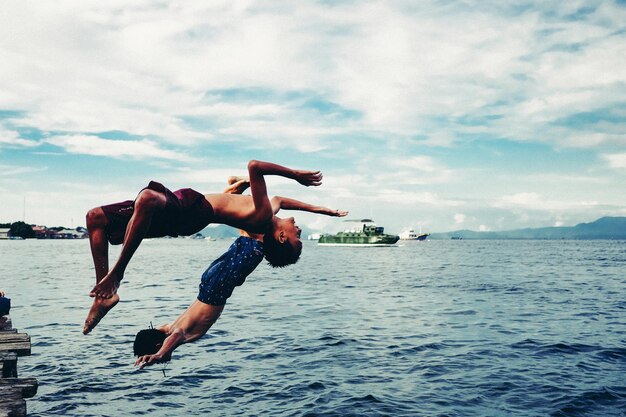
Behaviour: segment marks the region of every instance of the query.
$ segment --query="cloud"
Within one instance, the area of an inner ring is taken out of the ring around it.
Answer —
[[[418,170],[426,172],[430,172],[441,171],[442,167],[432,158],[427,156],[413,156],[408,158],[392,161],[396,166]]]
[[[100,4],[69,2],[73,7],[48,7],[8,3],[0,31],[0,45],[5,53],[5,69],[0,71],[1,107],[30,109],[23,122],[42,130],[78,133],[119,130],[183,146],[190,143],[210,143],[216,136],[255,137],[258,145],[275,148],[290,147],[312,154],[329,148],[323,139],[330,135],[353,134],[357,124],[336,117],[336,113],[315,113],[292,97],[288,101],[282,93],[315,94],[342,109],[350,109],[362,130],[401,136],[421,134],[429,146],[449,146],[473,130],[464,121],[467,117],[498,116],[483,127],[489,135],[578,146],[582,143],[566,126],[564,134],[544,135],[553,121],[576,112],[617,105],[626,99],[623,74],[613,69],[626,67],[626,39],[619,31],[626,12],[617,4],[600,2],[575,18],[578,4],[571,13],[538,3],[530,3],[521,11],[511,6],[480,5],[469,9],[461,4],[382,2],[326,4],[312,1],[275,7],[265,3],[191,2]],[[207,107],[206,92],[231,88],[248,89],[247,101],[227,104],[223,98]],[[185,115],[206,115],[215,127],[197,130],[184,122]],[[253,95],[259,88],[278,93],[278,103],[269,97]],[[589,147],[611,138],[588,135]]]
[[[25,174],[47,171],[47,167],[38,167],[22,166],[8,165],[0,164],[0,177],[11,177],[22,176]]]
[[[434,193],[428,192],[410,192],[390,189],[379,191],[377,194],[371,197],[382,203],[400,205],[413,205],[431,205],[439,207],[454,207],[462,205],[462,202],[455,200],[446,199]]]
[[[329,2],[307,1],[279,4],[260,1],[190,1],[84,2],[69,0],[53,5],[8,0],[0,5],[0,48],[4,64],[0,68],[0,119],[11,115],[0,135],[2,157],[21,157],[25,164],[38,165],[51,150],[99,157],[142,159],[161,169],[162,176],[203,184],[212,172],[203,170],[209,157],[218,178],[207,185],[220,187],[229,170],[221,169],[251,158],[279,159],[321,167],[341,180],[326,182],[341,201],[385,198],[404,207],[406,202],[442,208],[433,214],[450,223],[462,204],[468,223],[489,225],[492,211],[574,210],[585,202],[626,206],[609,172],[596,164],[600,160],[619,172],[625,167],[623,155],[626,93],[626,49],[626,8],[619,1],[575,1],[559,5],[534,0],[525,3],[406,1]],[[556,152],[568,148],[583,149],[591,154],[578,165],[555,161],[551,186],[565,187],[558,177],[578,179],[575,188],[552,194],[546,184],[520,184],[523,179],[550,175],[533,156],[542,146]],[[512,143],[527,160],[513,187],[504,179],[503,159],[478,155],[478,143],[507,157]],[[106,133],[125,132],[115,141]],[[587,197],[594,183],[607,186],[594,188],[593,198]]]
[[[492,203],[492,207],[507,209],[513,209],[520,208],[529,210],[550,211],[564,211],[585,208],[591,208],[596,207],[600,204],[595,201],[562,201],[549,199],[538,193],[532,192],[524,192],[502,197],[496,200]]]
[[[8,130],[4,129],[0,125],[0,148],[5,147],[24,147],[29,148],[38,146],[40,143],[34,140],[26,139],[21,138],[18,132],[12,130]]]
[[[410,185],[422,185],[447,183],[451,181],[455,178],[455,172],[440,163],[434,158],[422,155],[401,155],[394,158],[381,158],[375,162],[377,165],[386,167],[382,173],[376,173],[370,181],[372,183],[387,187],[391,186]]]
[[[610,167],[616,169],[625,169],[626,167],[626,153],[619,153],[615,154],[606,154],[602,155],[605,160],[608,161]]]
[[[162,149],[155,143],[149,140],[141,140],[137,141],[129,140],[118,140],[104,139],[96,136],[80,135],[64,135],[62,136],[56,136],[46,139],[46,142],[62,148],[68,153],[77,154],[102,156],[116,158],[129,157],[135,159],[162,159],[180,161],[189,161],[192,159],[184,154],[173,151]]]

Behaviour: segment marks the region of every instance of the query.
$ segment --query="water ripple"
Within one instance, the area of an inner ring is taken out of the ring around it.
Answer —
[[[121,302],[89,337],[79,332],[91,301],[87,294],[94,281],[88,242],[23,241],[20,246],[1,240],[0,276],[17,278],[1,284],[12,295],[14,325],[32,336],[33,356],[19,359],[19,376],[39,378],[39,393],[27,402],[30,416],[170,416],[174,415],[309,416],[539,416],[623,416],[626,405],[626,332],[624,263],[626,259],[626,242],[526,241],[436,241],[408,244],[392,249],[324,248],[307,241],[299,265],[278,271],[262,264],[229,301],[221,318],[204,338],[178,349],[171,364],[141,371],[133,368],[132,341],[138,329],[171,321],[193,301],[203,268],[229,245],[228,241],[207,242],[182,239],[154,240],[144,245],[126,271],[127,277],[120,290]],[[20,273],[26,260],[32,265],[27,274]]]

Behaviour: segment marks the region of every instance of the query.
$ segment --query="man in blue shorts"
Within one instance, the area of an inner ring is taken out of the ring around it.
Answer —
[[[243,284],[246,278],[260,263],[264,257],[264,248],[263,235],[245,232],[241,229],[241,234],[223,255],[211,263],[202,276],[197,299],[174,322],[162,326],[157,329],[144,329],[137,334],[134,345],[134,354],[139,357],[134,364],[143,367],[169,361],[174,350],[182,344],[192,342],[203,336],[218,319],[235,287]],[[346,211],[334,210],[302,203],[294,204],[295,200],[274,197],[272,201],[272,208],[275,214],[281,209],[289,209],[296,206],[301,210],[332,216],[342,217],[348,215]],[[232,177],[229,180],[229,187],[223,192],[234,194],[242,193],[249,185],[249,180]]]

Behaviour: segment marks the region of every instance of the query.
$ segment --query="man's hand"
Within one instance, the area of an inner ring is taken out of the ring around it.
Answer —
[[[153,354],[151,355],[145,355],[138,357],[134,365],[141,367],[138,369],[143,369],[144,367],[154,365],[152,364],[167,362],[171,359],[171,355],[166,356],[168,357],[163,357],[157,354]]]
[[[317,186],[321,185],[323,174],[319,171],[312,171],[296,170],[296,181],[305,186]]]
[[[332,211],[328,214],[331,216],[340,217],[345,217],[348,213],[348,211],[340,210],[330,210]]]

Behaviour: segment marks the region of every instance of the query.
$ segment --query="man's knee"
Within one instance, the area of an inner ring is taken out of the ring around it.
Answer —
[[[143,189],[138,195],[135,201],[134,205],[136,210],[149,210],[164,207],[166,203],[166,198],[164,194],[160,192],[148,189]]]
[[[105,213],[101,207],[97,207],[92,209],[87,212],[86,217],[86,223],[88,230],[92,230],[96,228],[104,228],[107,224],[107,219]]]

